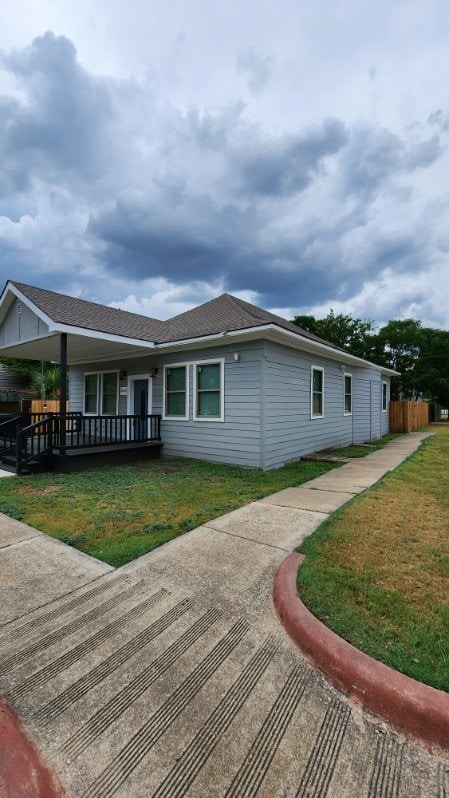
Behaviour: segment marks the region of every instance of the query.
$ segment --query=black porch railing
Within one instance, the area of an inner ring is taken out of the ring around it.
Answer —
[[[32,461],[41,460],[56,450],[63,454],[68,450],[85,449],[93,447],[122,446],[139,443],[157,442],[161,440],[160,424],[161,415],[84,416],[80,413],[68,412],[63,416],[59,414],[26,414],[12,418],[0,424],[0,457],[10,452],[15,452],[16,470],[19,475],[26,465]]]

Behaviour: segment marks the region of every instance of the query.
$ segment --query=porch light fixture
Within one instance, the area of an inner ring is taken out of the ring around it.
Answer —
[[[150,372],[150,376],[153,378],[157,377],[158,375],[158,368],[152,368]]]
[[[125,370],[121,370],[119,373],[119,379],[121,380],[125,380],[127,376],[127,371]]]
[[[238,352],[234,352],[233,355],[233,360],[236,362],[240,361],[240,353]]]

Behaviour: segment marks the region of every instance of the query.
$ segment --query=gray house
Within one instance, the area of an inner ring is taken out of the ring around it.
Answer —
[[[59,423],[50,429],[48,419],[29,419],[29,426],[35,425],[27,443],[22,440],[22,456],[31,460],[30,440],[41,440],[48,432],[47,455],[74,455],[76,451],[103,453],[106,446],[136,458],[136,450],[162,444],[164,456],[181,456],[266,469],[275,468],[304,455],[324,448],[374,440],[389,431],[389,381],[394,372],[354,356],[277,316],[230,295],[226,294],[164,322],[15,282],[8,281],[0,299],[0,352],[7,356],[56,361],[68,375],[69,412],[62,411]],[[61,383],[61,408],[65,407],[65,379]]]

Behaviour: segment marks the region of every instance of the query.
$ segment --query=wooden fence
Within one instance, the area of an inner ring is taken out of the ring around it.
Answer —
[[[31,403],[31,413],[33,414],[60,413],[60,400],[33,400]],[[66,405],[67,413],[69,410],[69,406],[68,401]]]
[[[413,430],[426,425],[429,423],[429,405],[425,402],[400,400],[402,401],[390,401],[389,408],[390,432],[402,432],[407,433]]]

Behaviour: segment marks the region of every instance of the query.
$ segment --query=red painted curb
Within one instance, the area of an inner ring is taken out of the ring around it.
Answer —
[[[273,589],[274,606],[282,624],[289,635],[316,667],[320,670],[342,691],[358,703],[396,728],[413,736],[430,748],[437,746],[445,751],[449,751],[449,694],[421,683],[396,671],[361,652],[329,629],[308,610],[298,597],[296,584],[298,569],[305,557],[294,552],[284,559],[276,572]]]
[[[7,705],[0,701],[0,798],[63,798],[64,792],[49,769],[43,764],[36,749],[23,730],[18,719]]]

